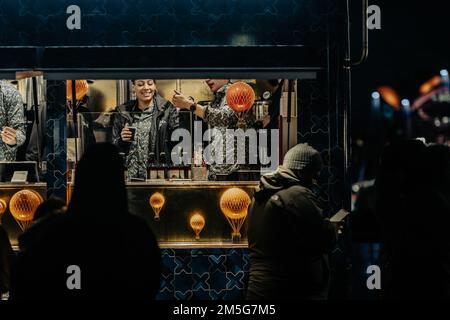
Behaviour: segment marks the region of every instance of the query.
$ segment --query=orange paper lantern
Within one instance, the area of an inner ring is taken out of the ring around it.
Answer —
[[[32,190],[24,189],[19,191],[13,195],[10,201],[10,211],[12,215],[22,229],[23,230],[27,229],[33,219],[35,212],[37,208],[43,201],[42,197],[36,192]]]
[[[251,202],[249,195],[243,190],[239,188],[230,188],[221,196],[220,201],[220,207],[223,213],[227,219],[233,231],[232,234],[232,239],[241,237],[240,230],[247,216],[248,207]]]
[[[195,213],[190,219],[190,225],[193,230],[194,230],[196,237],[195,239],[198,240],[200,239],[200,233],[204,227],[205,225],[205,221],[204,217],[200,214],[199,213]]]
[[[253,106],[255,98],[255,93],[251,86],[246,83],[242,82],[236,82],[229,87],[226,94],[227,103],[230,107],[232,109],[236,112],[245,112]]]
[[[88,92],[88,84],[86,80],[75,80],[76,94],[76,100],[81,100]],[[66,96],[68,100],[72,100],[72,80],[67,80],[67,84],[66,86],[67,90],[66,92]]]
[[[154,192],[149,199],[149,203],[153,210],[155,214],[154,218],[155,220],[159,220],[160,217],[159,214],[161,210],[165,203],[165,200],[164,196],[160,193],[158,192]]]
[[[1,219],[3,215],[6,211],[7,207],[6,201],[2,199],[0,199],[0,225],[1,223]]]

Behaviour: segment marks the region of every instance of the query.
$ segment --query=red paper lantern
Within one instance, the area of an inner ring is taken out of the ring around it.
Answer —
[[[246,83],[242,82],[236,82],[229,87],[227,91],[226,96],[227,102],[231,109],[232,109],[236,112],[244,112],[252,107],[255,99],[255,95],[254,91],[251,86]]]

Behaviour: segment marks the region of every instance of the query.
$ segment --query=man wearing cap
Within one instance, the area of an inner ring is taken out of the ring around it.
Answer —
[[[0,161],[16,161],[16,156],[17,148],[23,144],[26,140],[24,111],[22,99],[18,91],[14,88],[15,87],[2,79],[0,82]]]
[[[322,211],[318,200],[311,190],[313,183],[322,167],[323,163],[319,152],[306,143],[296,145],[285,154],[283,165],[279,166],[275,172],[262,176],[250,208],[248,220],[248,238],[250,254],[250,276],[246,299],[252,300],[269,299],[326,299],[328,295],[329,281],[329,268],[326,254],[330,251],[335,243],[337,234],[335,225],[322,216]]]

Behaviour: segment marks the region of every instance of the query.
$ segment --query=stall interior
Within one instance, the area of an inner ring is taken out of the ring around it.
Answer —
[[[137,79],[133,80],[67,80],[67,198],[69,202],[74,185],[76,164],[90,144],[106,142],[116,144],[123,159],[130,212],[146,220],[162,246],[222,244],[246,245],[246,216],[253,192],[257,186],[261,173],[274,170],[287,149],[296,143],[296,84],[289,89],[286,80],[235,79],[231,80],[211,79],[177,79],[169,80]],[[226,144],[230,131],[235,133],[240,129],[244,135],[230,135],[234,143]],[[239,103],[233,105],[230,94],[232,87],[237,89],[235,98]],[[244,108],[247,91],[253,95],[248,106]],[[221,84],[227,86],[227,91],[221,95]],[[224,138],[217,142],[220,132]],[[222,160],[218,160],[217,154],[222,154]]]

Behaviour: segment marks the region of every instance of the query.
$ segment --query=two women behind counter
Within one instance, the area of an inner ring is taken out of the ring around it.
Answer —
[[[211,152],[214,159],[219,152],[223,152],[223,159],[235,159],[234,163],[213,163],[209,165],[209,180],[216,180],[219,175],[239,180],[232,175],[243,166],[236,162],[237,147],[236,142],[230,145],[225,142],[229,139],[234,139],[226,129],[236,128],[237,118],[233,110],[227,105],[226,94],[230,81],[226,79],[206,79],[206,83],[214,94],[214,99],[210,106],[203,106],[195,102],[192,97],[188,97],[175,89],[172,99],[172,103],[166,100],[158,93],[155,80],[151,79],[133,80],[133,88],[137,98],[117,107],[113,123],[113,143],[117,145],[125,156],[125,165],[128,171],[128,178],[139,180],[144,180],[148,177],[147,173],[150,165],[171,164],[171,157],[175,146],[178,142],[171,141],[172,132],[180,126],[179,112],[177,108],[190,111],[216,130],[211,138]],[[254,120],[251,114],[247,113],[245,120],[249,128],[253,126]]]
[[[155,80],[151,79],[132,80],[136,98],[116,107],[114,113],[107,117],[112,142],[118,146],[123,155],[128,177],[132,179],[143,180],[149,177],[148,170],[151,165],[170,165],[174,147],[178,142],[171,142],[172,131],[187,125],[180,124],[180,110],[190,111],[219,132],[211,137],[212,155],[223,152],[224,158],[228,159],[231,153],[232,158],[236,159],[236,142],[232,148],[225,143],[225,139],[218,137],[219,133],[225,138],[227,134],[227,129],[236,127],[237,118],[233,111],[227,104],[225,96],[230,82],[226,79],[206,79],[206,83],[214,94],[214,99],[210,106],[204,106],[194,102],[192,98],[176,91],[170,103],[158,93]],[[6,111],[6,103],[2,103],[2,109],[1,120],[12,119],[19,123],[16,130],[7,123],[3,125],[0,160],[16,161],[15,150],[22,143],[29,140],[25,159],[33,161],[45,160],[46,154],[45,130],[46,118],[46,105],[40,106],[40,127],[33,125],[30,138],[26,140],[25,127],[26,121],[22,108],[10,108]],[[82,113],[82,147],[79,154],[91,144],[98,142],[94,134],[94,116],[87,106],[88,97],[88,83],[84,80],[76,80],[77,89],[76,106],[78,114]],[[220,164],[214,163],[209,165],[209,180],[217,180],[219,176],[230,177],[243,166],[236,163],[228,164]],[[76,130],[71,122],[71,90],[68,90],[68,97],[67,107],[68,111],[67,138],[78,136],[73,134]],[[251,114],[245,117],[248,127],[252,127],[254,122]],[[20,95],[16,92],[19,99],[17,105],[22,106]],[[83,90],[78,90],[79,85],[84,83]],[[10,88],[5,81],[4,90]],[[68,81],[68,89],[70,85],[73,81]],[[7,113],[14,113],[14,117]],[[40,158],[37,154],[40,149]],[[17,109],[23,114],[18,114]],[[68,143],[68,148],[73,145]],[[238,180],[235,176],[232,180]],[[12,95],[1,95],[7,97]],[[41,141],[35,137],[39,136]]]

